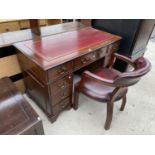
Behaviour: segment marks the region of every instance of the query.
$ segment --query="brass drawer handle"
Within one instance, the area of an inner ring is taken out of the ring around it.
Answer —
[[[94,55],[91,57],[96,58],[96,54],[92,54]]]
[[[67,106],[64,104],[60,106],[62,107],[61,108],[63,109]]]
[[[81,60],[82,64],[84,64],[88,62],[83,59]]]
[[[113,46],[113,50],[117,50],[119,48],[117,46]]]
[[[63,109],[67,107],[68,103],[69,102],[65,103],[67,102],[64,102],[60,104],[61,108]]]
[[[71,79],[71,76],[67,77],[70,79]]]
[[[87,57],[88,58],[82,58],[81,60],[82,64],[85,64],[91,59]]]
[[[58,87],[63,88],[65,87],[65,82],[61,83],[60,84],[59,82]]]
[[[58,71],[59,74],[64,74],[67,70],[68,69],[64,66],[62,66]]]

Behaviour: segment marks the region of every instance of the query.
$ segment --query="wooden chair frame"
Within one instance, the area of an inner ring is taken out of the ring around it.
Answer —
[[[83,84],[87,79],[95,81],[98,83],[101,83],[99,84],[109,86],[115,88],[111,94],[110,97],[110,99],[107,104],[107,115],[105,124],[105,128],[107,131],[110,127],[112,120],[113,114],[113,110],[114,102],[122,89],[122,88],[127,87],[133,85],[139,81],[142,76],[149,72],[151,68],[151,64],[146,58],[142,57],[134,61],[129,58],[124,56],[117,53],[114,53],[111,58],[108,68],[111,69],[116,59],[116,58],[124,61],[132,66],[133,66],[134,70],[132,72],[126,73],[122,73],[115,79],[114,80],[106,79],[88,71],[83,72],[80,82],[75,85],[73,107],[75,110],[78,109],[78,105],[79,93],[83,91]],[[126,101],[126,96],[125,94],[122,98],[122,104],[120,110],[121,111],[123,111],[125,107]],[[95,100],[98,100],[96,96]],[[92,96],[87,96],[90,97]]]

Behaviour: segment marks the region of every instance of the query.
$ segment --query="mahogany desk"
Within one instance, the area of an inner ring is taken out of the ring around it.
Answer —
[[[34,40],[24,41],[13,45],[17,48],[17,53],[20,64],[23,72],[26,89],[28,94],[43,110],[49,118],[51,122],[54,122],[57,118],[60,112],[71,107],[72,105],[73,83],[73,76],[74,72],[84,67],[89,65],[94,62],[105,57],[104,66],[108,64],[111,53],[115,52],[118,50],[121,37],[114,35],[88,27],[82,27],[76,30],[68,30],[68,31]]]

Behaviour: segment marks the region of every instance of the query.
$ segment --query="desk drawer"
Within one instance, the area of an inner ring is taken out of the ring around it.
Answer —
[[[74,60],[74,70],[79,69],[82,67],[83,67],[91,63],[92,62],[94,62],[97,58],[97,52],[96,51],[91,53],[90,53],[83,56]]]
[[[29,20],[21,20],[20,22],[19,20],[20,27],[21,29],[25,29],[30,27],[30,23]]]
[[[0,33],[12,31],[15,31],[20,30],[20,26],[19,26],[18,22],[12,22],[8,23],[1,23],[0,26]]]
[[[52,85],[51,88],[51,92],[54,93],[55,93],[69,86],[70,85],[72,85],[73,81],[73,76],[70,74],[61,79],[57,81],[52,84],[50,85]]]
[[[55,105],[64,100],[66,97],[71,96],[72,92],[72,85],[69,86],[60,90],[59,92],[51,93],[52,99],[52,105]],[[52,88],[51,86],[51,90],[52,92]]]
[[[52,113],[53,115],[57,115],[58,114],[62,111],[67,107],[70,105],[71,105],[71,97],[69,97],[63,100],[63,101],[56,105],[52,107]]]
[[[72,61],[70,62],[68,62],[58,66],[54,68],[49,70],[48,73],[48,77],[49,81],[52,81],[63,76],[72,71]]]
[[[46,26],[47,24],[47,20],[45,19],[39,19],[39,22],[40,26]]]

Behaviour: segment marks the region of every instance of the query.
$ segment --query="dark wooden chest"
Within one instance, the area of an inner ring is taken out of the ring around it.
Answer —
[[[35,135],[44,134],[42,123],[42,122],[40,118],[36,112],[34,111],[30,105],[24,98],[17,90],[17,89],[8,77],[0,79],[0,85],[1,89],[0,94],[0,134],[3,135],[17,135],[22,134]]]

